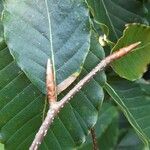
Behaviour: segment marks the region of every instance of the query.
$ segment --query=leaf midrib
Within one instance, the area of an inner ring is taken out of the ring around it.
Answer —
[[[46,9],[47,13],[48,24],[49,28],[49,36],[50,46],[51,56],[51,60],[53,68],[54,72],[53,70],[55,80],[56,80],[55,71],[55,67],[54,54],[53,44],[52,31],[51,21],[50,12],[49,14],[50,10],[49,12],[48,2],[49,1],[45,0]]]

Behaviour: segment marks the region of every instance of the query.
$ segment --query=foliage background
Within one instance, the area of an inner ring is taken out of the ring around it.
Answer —
[[[5,0],[4,2],[0,1],[1,12],[4,8],[0,29],[0,141],[5,144],[5,149],[28,149],[41,123],[47,107],[45,95],[45,74],[47,58],[55,59],[56,80],[58,85],[68,77],[73,77],[76,81],[72,83],[69,87],[58,96],[58,100],[62,97],[102,59],[113,51],[137,41],[142,41],[142,43],[136,50],[126,57],[112,64],[113,71],[110,67],[104,72],[100,73],[87,84],[71,101],[60,113],[54,122],[42,144],[40,149],[91,149],[92,145],[91,139],[89,135],[89,131],[94,125],[95,127],[100,149],[104,150],[115,149],[121,150],[128,149],[137,149],[141,150],[149,147],[150,135],[150,115],[150,82],[142,79],[142,75],[146,71],[146,67],[150,62],[150,29],[149,25],[150,17],[150,2],[137,0],[87,0],[86,3],[82,0],[71,1],[67,0],[48,0],[46,6],[44,1],[12,0]],[[104,41],[108,46],[102,47],[99,42],[99,37],[105,34],[108,38]],[[140,23],[145,24],[130,24],[125,30],[125,24],[129,23]],[[51,22],[47,18],[49,13],[52,13]],[[61,48],[60,54],[56,51]],[[54,39],[51,39],[51,31]]]

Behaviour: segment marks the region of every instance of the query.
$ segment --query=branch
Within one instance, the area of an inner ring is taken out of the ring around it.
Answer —
[[[96,133],[94,127],[90,130],[91,132],[91,133],[93,144],[93,150],[99,150],[97,142]]]
[[[54,92],[55,90],[52,92],[47,91],[48,95],[51,95],[55,97],[54,99],[50,101],[50,106],[47,115],[40,128],[36,135],[32,144],[30,147],[30,150],[37,150],[43,139],[46,135],[49,127],[52,123],[54,119],[61,109],[62,108],[63,108],[66,103],[68,103],[75,94],[80,91],[81,88],[88,82],[100,71],[101,71],[112,62],[124,56],[138,46],[141,42],[137,42],[137,43],[132,44],[117,51],[108,56],[101,61],[94,69],[81,80],[68,92],[66,96],[64,96],[61,100],[57,102],[55,98],[57,97],[53,95],[55,95]],[[48,74],[51,74],[48,68],[47,70]],[[52,81],[53,78],[49,79]],[[51,97],[52,96],[48,97],[51,98]],[[54,81],[53,82],[54,84]]]

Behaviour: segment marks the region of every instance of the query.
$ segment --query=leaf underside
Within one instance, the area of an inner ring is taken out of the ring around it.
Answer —
[[[139,42],[140,40],[141,44],[138,47],[127,55],[116,61],[112,63],[112,67],[116,73],[120,75],[120,76],[129,80],[135,80],[141,77],[142,77],[143,73],[147,70],[147,66],[150,62],[150,27],[145,25],[137,24],[129,24],[124,31],[124,32],[123,36],[119,39],[117,43],[112,50],[112,52],[116,51],[121,48],[136,42]]]

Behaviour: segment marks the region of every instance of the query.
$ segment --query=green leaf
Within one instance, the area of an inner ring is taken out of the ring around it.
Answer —
[[[101,138],[99,140],[99,147],[103,150],[112,150],[114,148],[115,150],[115,146],[117,142],[118,138],[118,131],[119,133],[118,124],[118,120],[116,120],[119,118],[114,119],[110,125],[108,127],[104,134],[102,134]]]
[[[144,17],[146,12],[147,14],[148,12],[146,11],[145,13],[145,10],[142,4],[142,2],[135,0],[87,0],[89,7],[95,19],[99,22],[104,24],[109,27],[110,33],[110,37],[109,35],[110,40],[115,41],[122,35],[122,32],[125,26],[125,24],[130,23],[138,22],[139,23],[147,23],[147,21]],[[106,32],[105,34],[107,34]]]
[[[144,92],[143,91],[140,86],[139,83],[134,82],[130,82],[126,80],[118,79],[112,79],[112,77],[110,82],[109,80],[110,85],[108,84],[105,85],[105,88],[110,95],[119,106],[128,120],[135,130],[141,139],[145,144],[147,147],[150,141],[150,119],[149,121],[150,115],[150,96],[149,96]]]
[[[146,17],[149,23],[150,26],[150,1],[149,0],[145,0],[144,3],[144,7],[146,12],[147,10],[147,14]]]
[[[119,143],[116,149],[117,150],[144,150],[144,145],[143,144],[137,136],[134,131],[130,130],[128,132]]]
[[[43,95],[27,78],[23,72],[17,66],[9,53],[9,51],[4,43],[0,45],[0,119],[0,141],[4,143],[7,150],[17,149],[24,150],[28,149],[34,137],[42,122],[42,117],[44,113],[44,101],[45,97]],[[56,118],[42,144],[40,150],[51,149],[72,149],[77,147],[81,145],[85,140],[89,129],[94,126],[97,120],[98,115],[98,111],[102,103],[104,95],[103,90],[100,84],[104,84],[106,78],[104,72],[102,72],[89,82],[71,101],[71,103],[68,103],[62,110],[57,118]],[[90,52],[87,57],[83,70],[80,77],[81,78],[91,70],[104,56],[104,51],[100,46],[98,42],[98,37],[92,33],[91,42],[91,48]],[[60,94],[59,99],[61,98],[63,94]]]
[[[4,150],[4,145],[0,143],[0,150]]]
[[[0,42],[4,41],[3,40],[3,26],[1,20],[0,22]],[[0,2],[0,18],[3,10],[3,4],[2,0]]]
[[[110,104],[104,103],[101,110],[99,112],[99,117],[97,122],[94,128],[95,128],[96,135],[99,149],[105,150],[109,150],[113,148],[114,148],[115,145],[117,141],[118,133],[118,112],[114,106]],[[91,150],[93,146],[91,135],[90,134],[87,138],[87,140],[80,149],[81,150]]]
[[[138,82],[142,90],[148,95],[150,95],[150,82],[148,81],[143,80],[145,79],[140,79]]]
[[[127,55],[116,61],[112,63],[112,67],[116,73],[120,76],[129,80],[135,80],[141,77],[142,77],[143,73],[147,70],[147,66],[150,62],[150,27],[148,26],[137,24],[129,24],[124,31],[124,32],[123,36],[119,39],[117,43],[114,47],[112,51],[113,52],[118,50],[121,48],[136,42],[141,41],[141,43],[138,48],[137,48],[131,52]]]
[[[89,49],[90,47],[90,26],[89,21],[88,10],[83,0],[78,0],[74,1],[70,0],[41,0],[20,0],[5,0],[4,4],[5,6],[5,10],[3,14],[4,32],[7,43],[11,53],[19,66],[24,71],[27,76],[42,92],[46,93],[45,86],[45,77],[46,65],[48,58],[51,58],[53,65],[55,71],[57,84],[61,83],[62,81],[66,79],[74,73],[77,77],[81,70]]]

